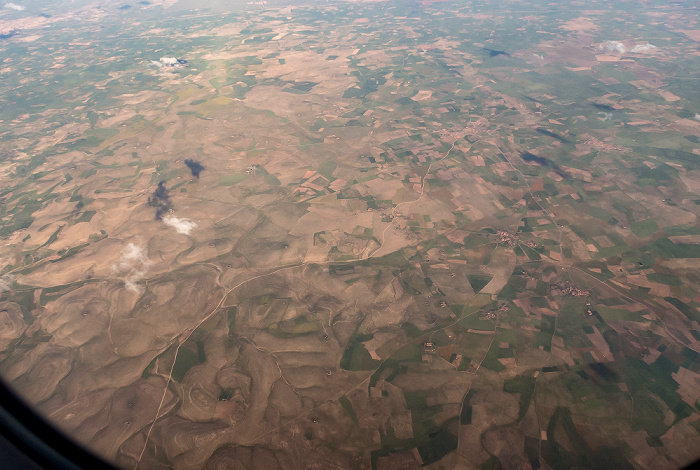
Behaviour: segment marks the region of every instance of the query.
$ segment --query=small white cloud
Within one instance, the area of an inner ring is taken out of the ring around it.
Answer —
[[[625,46],[621,42],[617,41],[608,41],[598,46],[599,49],[606,51],[610,53],[616,52],[617,53],[623,54],[628,51]]]
[[[612,119],[612,113],[608,112],[598,112],[598,117],[604,121],[608,121]]]
[[[656,49],[656,46],[653,45],[649,43],[645,43],[647,44],[638,44],[634,46],[631,50],[631,52],[636,53],[641,53]]]
[[[122,270],[126,270],[131,268],[136,264],[143,262],[146,258],[143,248],[133,243],[129,243],[122,251],[118,265],[118,269]]]
[[[145,275],[150,263],[143,248],[133,243],[129,243],[122,251],[119,261],[113,265],[113,271],[119,275],[124,277],[124,281],[126,288],[135,292],[141,292],[141,287],[137,284]]]
[[[158,60],[150,60],[151,65],[155,66],[162,69],[168,69],[172,68],[174,69],[188,66],[186,60],[180,59],[173,57],[162,57]]]
[[[21,5],[13,3],[5,3],[4,6],[7,9],[9,9],[17,11],[21,11],[25,10],[25,7]]]
[[[8,291],[11,289],[11,285],[14,280],[14,276],[10,274],[6,274],[1,277],[0,278],[0,294],[4,292]]]
[[[165,224],[170,226],[174,228],[179,234],[189,235],[192,230],[198,225],[189,219],[181,218],[171,215],[167,215],[162,219]]]
[[[700,114],[696,113],[694,117],[694,118],[696,121],[700,121]]]

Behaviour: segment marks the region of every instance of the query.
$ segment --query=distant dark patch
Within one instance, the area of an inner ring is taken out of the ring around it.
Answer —
[[[402,97],[398,99],[395,102],[401,105],[412,105],[417,104],[417,102],[408,97]]]
[[[167,200],[169,197],[168,190],[165,186],[165,181],[160,181],[155,191],[153,192],[152,197],[156,199],[163,200]]]
[[[304,92],[308,92],[312,90],[318,83],[319,82],[305,81],[301,81],[299,82],[291,82],[291,88],[295,90],[295,91]]]
[[[6,39],[10,38],[16,34],[16,31],[13,30],[8,33],[4,34],[0,34],[0,39]]]
[[[172,206],[169,196],[169,192],[165,185],[165,181],[160,181],[158,186],[148,198],[148,204],[152,207],[156,207],[155,220],[162,220],[164,214],[168,212]]]
[[[126,10],[131,8],[131,5],[128,4],[118,7],[119,10]]]
[[[52,16],[50,14],[46,13],[39,13],[38,16],[45,18],[51,18]]]
[[[188,61],[183,59],[179,59],[179,57],[177,60],[179,64],[183,65],[187,65],[188,63]]]
[[[541,157],[525,151],[520,153],[520,157],[526,162],[532,162],[537,164],[541,166],[547,166],[552,167],[552,171],[559,175],[564,179],[570,179],[570,175],[561,169],[555,164],[550,160],[544,157]]]
[[[190,170],[192,174],[195,178],[199,178],[200,174],[205,168],[205,167],[198,162],[190,159],[186,159],[184,162],[185,164]]]
[[[546,366],[541,369],[543,373],[544,372],[555,372],[559,370],[559,367],[557,366]]]
[[[523,160],[527,162],[533,162],[541,166],[547,165],[549,163],[547,158],[537,156],[529,152],[521,152],[520,155]]]
[[[139,1],[141,2],[137,2],[141,5],[150,5],[150,2],[146,1]]]
[[[615,110],[616,109],[611,106],[605,104],[593,103],[592,102],[592,106],[601,111],[610,112]]]
[[[503,55],[507,57],[511,57],[510,54],[504,51],[496,50],[487,48],[483,48],[483,49],[489,56],[490,57],[496,57],[500,55]]]
[[[607,381],[615,382],[619,382],[619,374],[605,363],[598,362],[600,363],[589,363],[588,366],[593,372],[602,378]]]
[[[560,141],[564,143],[571,143],[571,141],[565,137],[562,136],[558,134],[548,130],[544,128],[537,128],[536,131],[540,134],[545,135]]]
[[[354,272],[354,265],[350,264],[337,264],[335,265],[329,265],[329,274],[332,275],[341,274],[345,274]]]

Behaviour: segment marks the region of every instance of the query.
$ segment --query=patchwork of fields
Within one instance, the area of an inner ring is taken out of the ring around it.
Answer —
[[[122,468],[479,468],[679,468],[700,458],[700,58],[700,19],[695,5],[628,2],[555,5],[537,0],[513,2],[337,2],[283,5],[259,3],[197,7],[190,0],[115,4],[84,3],[55,10],[4,8],[0,19],[0,375],[49,421]]]

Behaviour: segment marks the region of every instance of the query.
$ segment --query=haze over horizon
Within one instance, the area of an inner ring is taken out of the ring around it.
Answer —
[[[115,2],[19,0],[0,7],[0,379],[24,401],[73,440],[120,468],[389,469],[581,468],[680,469],[700,459],[700,88],[700,16],[693,2],[586,1],[559,5],[539,0],[508,1],[223,1],[159,0]]]

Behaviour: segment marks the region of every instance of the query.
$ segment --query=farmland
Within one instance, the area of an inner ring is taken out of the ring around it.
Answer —
[[[2,10],[0,105],[0,376],[53,424],[120,468],[265,468],[403,469],[408,468],[681,468],[700,457],[700,98],[697,87],[700,19],[677,4],[590,1],[584,7],[529,0],[521,2],[291,2],[213,2],[205,8],[186,0],[139,2],[124,8],[85,1],[55,9]]]

